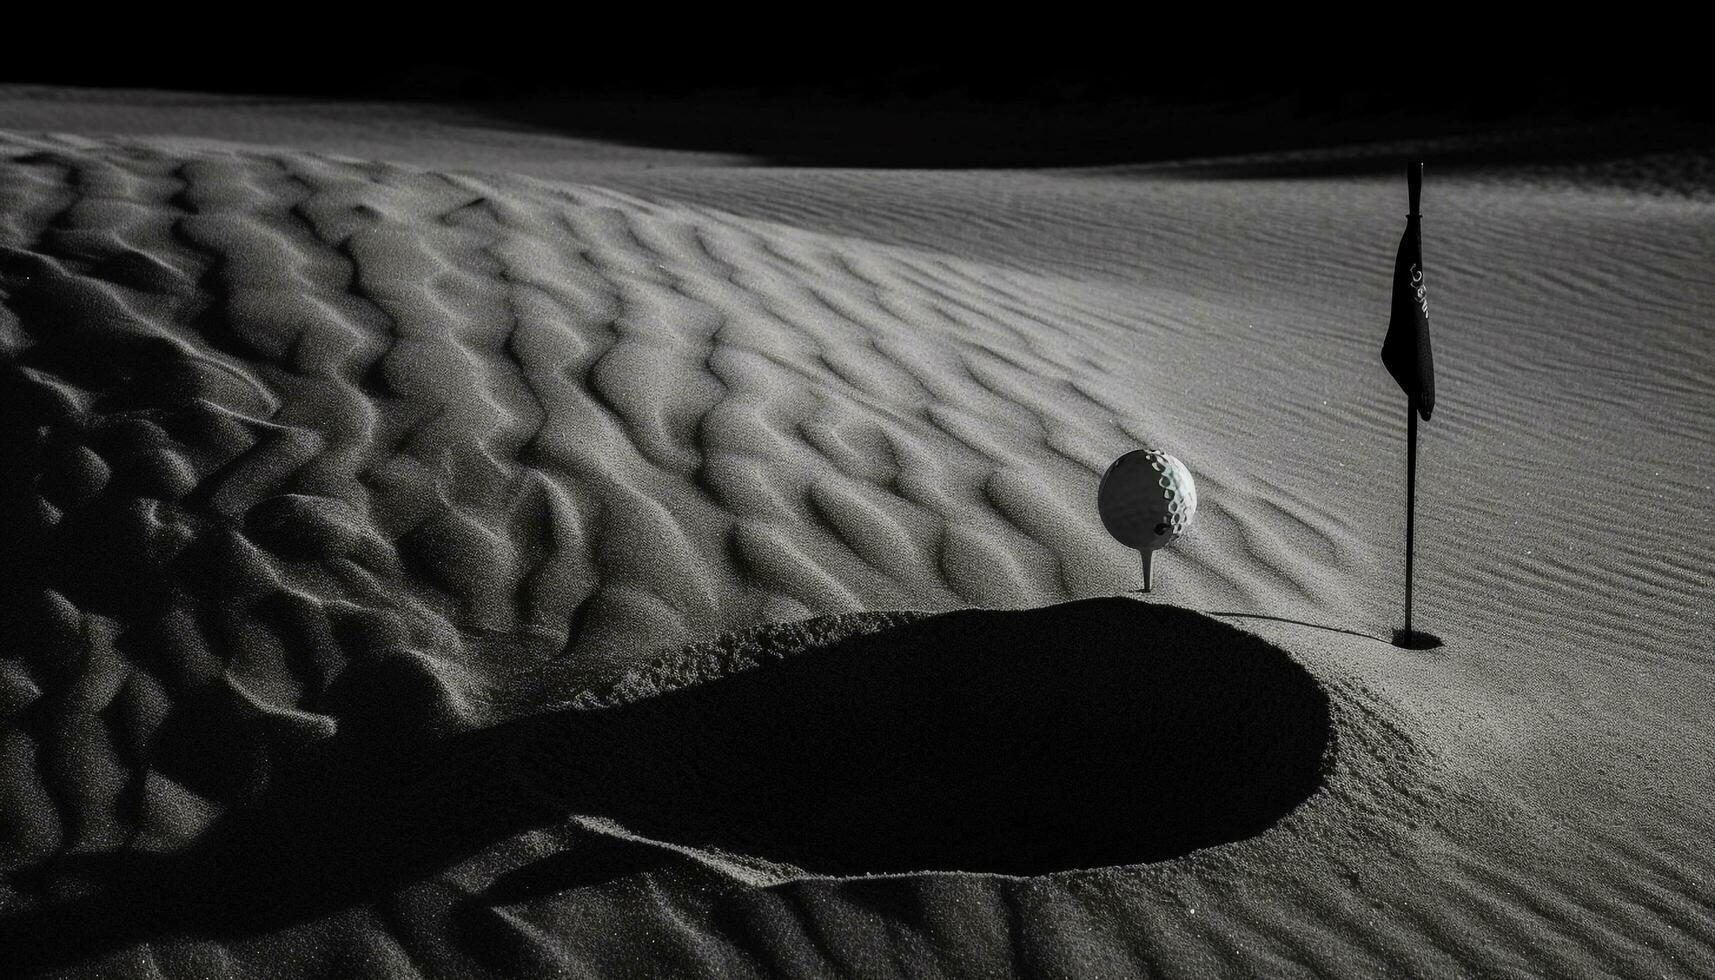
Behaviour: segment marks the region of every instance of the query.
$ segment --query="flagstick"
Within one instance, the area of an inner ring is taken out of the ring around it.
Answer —
[[[1423,166],[1421,162],[1407,164],[1409,208],[1409,217],[1420,217],[1420,201]]]
[[[1418,645],[1418,639],[1412,631],[1412,612],[1414,569],[1415,493],[1418,408],[1415,396],[1410,396],[1407,403],[1408,433],[1406,537],[1404,606],[1404,627],[1395,644],[1415,649]],[[1423,166],[1421,162],[1407,164],[1409,217],[1416,220],[1420,215],[1420,200]]]
[[[1408,444],[1406,532],[1404,622],[1403,639],[1407,645],[1413,644],[1412,620],[1415,481],[1417,440],[1417,408],[1415,398],[1408,399]]]

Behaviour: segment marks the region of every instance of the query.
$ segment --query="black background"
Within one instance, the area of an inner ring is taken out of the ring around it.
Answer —
[[[419,8],[381,16],[367,9],[299,6],[169,10],[12,25],[0,81],[83,87],[142,88],[293,98],[460,102],[513,124],[656,145],[751,153],[777,162],[889,165],[979,165],[1115,163],[1396,141],[1480,138],[1441,151],[1454,159],[1597,157],[1708,146],[1714,125],[1696,33],[1684,25],[1615,23],[1617,11],[1540,11],[1531,23],[1499,32],[1500,11],[1395,5],[1380,12],[1301,8],[1263,23],[1247,8],[1206,6],[1193,17],[1137,7],[1121,13],[1066,7],[965,10],[957,24],[942,21],[951,8],[801,7],[756,14],[722,8],[688,15],[669,7],[587,8]]]

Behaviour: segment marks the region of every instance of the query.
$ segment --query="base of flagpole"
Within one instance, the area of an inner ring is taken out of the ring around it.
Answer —
[[[1394,633],[1392,642],[1396,647],[1415,650],[1423,650],[1439,648],[1444,644],[1439,637],[1429,633],[1414,630],[1396,629]]]

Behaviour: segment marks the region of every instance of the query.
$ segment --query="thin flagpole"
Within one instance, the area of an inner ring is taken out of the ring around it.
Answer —
[[[1408,399],[1408,446],[1405,568],[1404,617],[1404,639],[1408,645],[1412,642],[1412,620],[1415,489],[1417,442],[1417,415],[1415,398]]]
[[[1407,485],[1404,611],[1404,627],[1401,637],[1405,646],[1416,647],[1416,639],[1412,630],[1412,615],[1414,567],[1415,498],[1418,408],[1416,394],[1411,394],[1407,401],[1408,431]],[[1416,220],[1420,214],[1420,196],[1423,165],[1419,162],[1407,164],[1409,217]],[[1421,239],[1417,242],[1419,259],[1421,263]]]

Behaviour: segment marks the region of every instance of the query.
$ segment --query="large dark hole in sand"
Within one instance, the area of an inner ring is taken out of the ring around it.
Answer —
[[[802,627],[781,627],[746,642],[793,649],[788,656],[730,676],[595,713],[591,733],[603,762],[590,762],[577,809],[604,813],[652,839],[763,856],[824,874],[851,874],[941,869],[1024,874],[1161,860],[1260,833],[1318,789],[1329,726],[1327,700],[1310,676],[1281,650],[1201,614],[1124,599],[1101,599],[1025,611],[962,611],[820,644]]]
[[[665,665],[684,686],[609,708],[557,711],[451,736],[423,738],[411,723],[440,689],[416,658],[380,658],[350,667],[322,705],[344,718],[338,735],[298,748],[273,746],[283,762],[258,800],[234,809],[180,852],[56,856],[24,873],[38,885],[57,876],[97,888],[88,899],[0,917],[0,961],[35,968],[75,963],[95,952],[171,934],[251,935],[388,895],[530,828],[561,824],[571,814],[604,814],[655,840],[766,857],[830,875],[954,869],[1023,874],[1159,860],[1260,833],[1316,790],[1329,734],[1328,702],[1311,678],[1276,647],[1196,613],[1116,597],[1016,612],[964,611],[905,622],[885,614],[771,627],[688,652]],[[551,862],[548,887],[571,887],[653,867],[672,856],[643,849],[606,854],[586,841]],[[195,761],[237,765],[258,749],[224,750],[230,724],[174,733],[168,724],[152,750],[165,773]],[[729,673],[748,656],[759,665]]]

